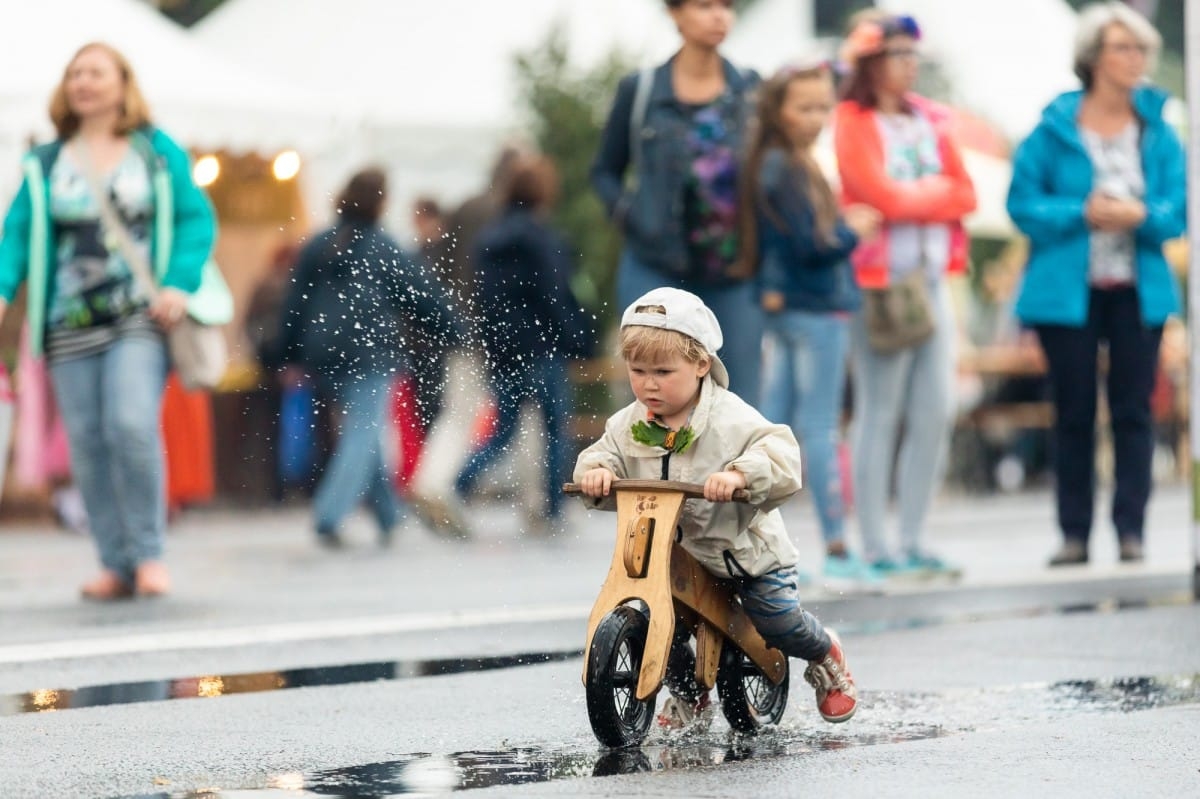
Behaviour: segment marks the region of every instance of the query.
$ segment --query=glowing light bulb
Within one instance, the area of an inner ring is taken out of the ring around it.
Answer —
[[[206,155],[197,160],[194,166],[193,175],[195,182],[202,187],[207,187],[216,181],[220,174],[220,163],[217,157],[213,155]]]
[[[301,160],[299,154],[293,150],[287,150],[278,154],[274,160],[272,167],[275,178],[280,181],[285,181],[293,179],[298,174],[301,164]]]

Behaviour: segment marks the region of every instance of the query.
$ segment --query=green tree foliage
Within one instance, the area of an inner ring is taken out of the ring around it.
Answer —
[[[557,164],[562,180],[562,191],[554,219],[578,253],[578,266],[575,290],[580,301],[606,322],[611,320],[615,269],[620,239],[609,222],[604,208],[590,187],[588,174],[620,76],[632,70],[631,61],[616,53],[598,67],[586,71],[573,68],[569,63],[567,42],[562,30],[553,30],[541,46],[516,58],[520,97],[529,119],[528,129],[536,145]]]

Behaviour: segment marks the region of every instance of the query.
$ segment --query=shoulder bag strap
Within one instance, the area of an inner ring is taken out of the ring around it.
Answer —
[[[155,297],[158,291],[149,262],[134,244],[132,235],[120,218],[85,146],[80,142],[70,148],[83,168],[91,192],[98,205],[102,222],[106,231],[115,237],[119,252],[126,261],[132,272],[134,277],[151,298]]]

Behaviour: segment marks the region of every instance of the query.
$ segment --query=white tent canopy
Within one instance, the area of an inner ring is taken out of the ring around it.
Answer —
[[[234,66],[193,39],[186,31],[138,0],[41,0],[22,4],[19,12],[7,8],[0,26],[0,151],[12,175],[16,175],[16,158],[30,136],[45,138],[53,133],[46,114],[49,99],[72,55],[85,43],[99,40],[113,45],[130,60],[149,103],[155,121],[188,146],[210,149],[271,152],[290,147],[304,150],[319,147],[332,134],[331,119],[310,96],[287,85]]]
[[[455,0],[229,0],[192,29],[201,43],[250,68],[296,84],[325,98],[354,132],[310,169],[320,201],[353,169],[368,161],[386,164],[392,176],[391,223],[406,226],[406,201],[417,193],[430,192],[441,199],[456,201],[477,190],[483,183],[493,156],[506,138],[522,128],[515,76],[514,56],[537,48],[557,24],[564,32],[573,66],[593,67],[619,48],[637,64],[665,59],[678,44],[676,32],[660,0],[509,0],[502,2]]]
[[[603,3],[575,0],[510,0],[501,3],[472,0],[340,0],[230,0],[195,26],[194,33],[205,45],[220,50],[235,61],[332,97],[342,110],[377,122],[430,127],[444,126],[501,129],[512,127],[515,115],[514,56],[541,44],[553,26],[561,25],[569,44],[573,63],[584,66],[596,65],[618,46],[637,59],[667,56],[676,44],[675,32],[659,0],[607,0]]]

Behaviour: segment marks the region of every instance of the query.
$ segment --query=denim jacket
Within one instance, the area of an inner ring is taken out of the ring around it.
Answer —
[[[620,83],[591,172],[592,184],[618,228],[624,233],[626,245],[638,260],[668,275],[679,277],[689,275],[688,251],[684,223],[684,192],[689,170],[688,136],[692,129],[692,111],[675,97],[672,81],[672,58],[653,71],[653,82],[641,131],[641,163],[633,164],[630,127],[640,73],[625,76]],[[714,103],[730,136],[729,144],[737,153],[741,151],[745,123],[751,110],[747,97],[759,81],[754,72],[742,72],[723,59],[726,84],[725,91]],[[637,171],[627,186],[626,173],[632,168]]]
[[[859,241],[856,235],[839,217],[834,230],[835,242],[822,241],[817,234],[815,212],[807,195],[803,171],[789,163],[789,158],[781,149],[773,148],[766,153],[759,171],[759,202],[756,210],[760,257],[759,284],[761,292],[779,292],[784,296],[786,309],[825,313],[856,310],[861,304],[861,297],[848,257]]]

